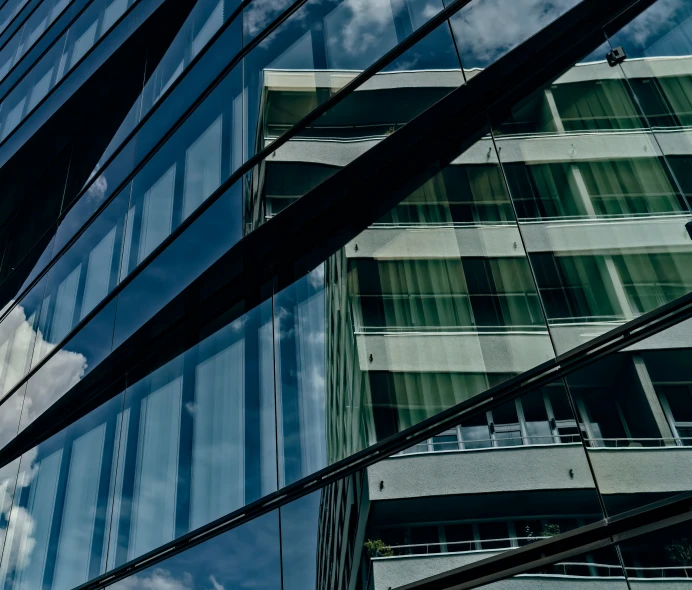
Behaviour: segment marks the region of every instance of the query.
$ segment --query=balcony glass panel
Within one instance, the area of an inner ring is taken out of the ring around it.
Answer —
[[[690,522],[686,521],[633,537],[619,543],[618,548],[621,554],[627,576],[631,587],[640,587],[645,585],[676,586],[687,589],[692,583],[692,562],[690,558],[692,547],[689,540],[690,536]]]

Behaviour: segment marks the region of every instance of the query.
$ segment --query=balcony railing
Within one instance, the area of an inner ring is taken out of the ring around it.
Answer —
[[[401,455],[451,451],[461,451],[494,448],[501,448],[523,446],[550,445],[557,445],[573,443],[578,443],[582,440],[578,434],[566,434],[562,435],[518,436],[503,438],[499,437],[486,439],[434,441],[420,443],[399,453]]]
[[[646,437],[642,438],[594,438],[586,440],[587,446],[591,448],[649,448],[672,447],[688,447],[692,448],[692,437],[683,437],[653,438]]]
[[[398,545],[390,546],[394,556],[413,555],[422,555],[448,553],[462,553],[471,551],[486,550],[505,550],[523,546],[529,543],[549,538],[546,536],[533,536],[529,537],[515,537],[494,539],[472,540],[441,543],[413,544]]]
[[[390,546],[393,555],[375,556],[380,559],[394,558],[405,556],[418,556],[465,553],[479,551],[504,551],[518,548],[530,543],[550,538],[546,536],[537,536],[533,537],[520,537],[440,543],[410,544]],[[583,561],[579,562],[561,562],[545,566],[521,576],[554,575],[573,577],[592,577],[623,578],[623,568],[618,564],[607,564]],[[654,580],[677,578],[692,579],[692,566],[663,566],[659,567],[626,567],[625,570],[630,578]],[[505,546],[491,547],[499,544]]]

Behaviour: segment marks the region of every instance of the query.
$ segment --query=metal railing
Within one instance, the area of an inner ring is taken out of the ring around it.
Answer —
[[[498,436],[494,438],[467,440],[431,441],[420,443],[397,454],[403,455],[434,452],[455,451],[461,451],[494,448],[501,448],[521,446],[552,445],[557,445],[573,443],[579,443],[581,439],[579,434],[565,434],[561,435],[517,436],[503,438]]]
[[[442,543],[412,544],[396,545],[390,546],[391,555],[378,555],[373,557],[382,558],[409,556],[417,556],[480,551],[505,551],[518,548],[530,543],[550,538],[546,536],[532,536],[530,537],[518,537],[461,541]],[[547,575],[555,575],[575,577],[593,577],[624,578],[622,565],[582,561],[578,562],[569,561],[551,564],[530,572],[520,575],[524,576]],[[628,576],[640,579],[660,579],[681,578],[692,579],[692,565],[690,566],[631,567],[625,567]],[[493,547],[498,544],[505,546]]]
[[[407,544],[390,546],[393,556],[414,555],[421,555],[465,552],[483,550],[505,550],[515,548],[533,542],[549,538],[551,538],[546,536],[532,536],[528,537],[513,537],[494,539],[470,540],[440,543]],[[492,547],[497,544],[503,545],[499,547]]]
[[[692,447],[692,437],[675,437],[661,438],[643,437],[641,438],[594,438],[586,440],[587,446],[591,448],[649,448],[672,447]]]

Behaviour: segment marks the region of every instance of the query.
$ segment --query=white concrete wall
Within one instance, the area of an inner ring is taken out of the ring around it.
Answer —
[[[393,590],[401,586],[469,564],[498,554],[498,552],[486,551],[444,554],[421,556],[408,556],[388,558],[377,558],[372,560],[374,586],[375,590]],[[521,575],[480,587],[484,590],[553,590],[557,588],[567,590],[628,590],[623,578],[585,578],[551,575]],[[674,582],[663,581],[654,583],[657,590],[691,590],[692,580],[684,586]],[[642,581],[632,588],[651,587],[653,581]]]
[[[572,489],[588,489],[594,486],[584,450],[580,443],[560,445],[544,446],[511,447],[492,449],[401,455],[384,460],[368,468],[368,479],[370,501],[450,495],[481,494],[497,492]],[[568,473],[572,469],[573,477]]]
[[[688,215],[665,217],[651,217],[636,219],[588,221],[584,220],[569,222],[540,222],[522,223],[522,231],[528,252],[571,252],[579,254],[586,254],[596,252],[617,252],[629,249],[640,248],[649,251],[691,251],[690,239],[684,225],[689,219]]]
[[[458,259],[465,257],[525,257],[519,230],[516,225],[496,226],[489,225],[477,227],[446,227],[435,228],[417,227],[413,228],[385,227],[367,229],[346,245],[345,249],[347,258],[369,258],[381,260]]]
[[[605,448],[589,449],[589,454],[600,490],[604,494],[623,494],[653,492],[682,492],[692,490],[692,447],[663,447],[661,448],[634,448],[612,449]]]
[[[505,332],[489,334],[471,332],[461,333],[450,332],[446,333],[427,332],[420,333],[358,334],[356,338],[361,371],[492,373],[523,372],[553,358],[552,346],[547,331],[517,333]]]
[[[418,556],[404,556],[372,559],[373,577],[376,590],[386,590],[400,586],[451,570],[498,554],[498,551],[475,551],[463,553],[453,553]]]

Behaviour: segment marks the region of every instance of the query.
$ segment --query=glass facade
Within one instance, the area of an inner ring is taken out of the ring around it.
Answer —
[[[691,293],[692,289],[692,10],[683,2],[543,0],[316,0],[179,0],[180,22],[168,41],[137,29],[177,0],[7,1],[0,5],[0,163],[7,196],[0,205],[0,588],[8,590],[215,590],[241,587],[330,590],[466,588],[686,589],[692,576],[688,450],[692,448]],[[46,114],[52,96],[66,96],[86,110],[95,82],[114,74],[114,54],[132,59],[132,99],[103,113],[94,154],[67,108]],[[20,147],[36,161],[35,180],[14,182],[23,173]],[[378,179],[362,199],[363,180]],[[569,48],[551,54],[561,38]],[[46,143],[56,148],[42,163]]]

